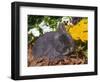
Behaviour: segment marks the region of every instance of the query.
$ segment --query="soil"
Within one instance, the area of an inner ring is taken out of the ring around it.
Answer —
[[[69,55],[64,57],[63,59],[59,60],[49,61],[49,59],[45,57],[36,59],[34,56],[33,54],[32,56],[32,48],[30,45],[28,48],[28,67],[35,66],[45,66],[58,65],[73,65],[86,64],[88,63],[87,60],[86,56],[84,55],[82,51],[81,51],[77,53],[75,52]]]

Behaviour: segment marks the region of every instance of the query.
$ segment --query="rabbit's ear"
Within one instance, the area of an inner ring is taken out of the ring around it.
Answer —
[[[66,33],[66,31],[64,23],[60,23],[62,22],[58,23],[58,31],[62,33]]]

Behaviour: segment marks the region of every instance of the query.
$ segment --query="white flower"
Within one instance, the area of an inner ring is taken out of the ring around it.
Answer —
[[[39,25],[39,27],[41,27],[45,25],[45,22],[43,20]]]
[[[53,30],[48,26],[46,25],[42,27],[43,33],[49,32]]]
[[[70,17],[62,17],[62,22],[68,23],[66,24],[68,25],[72,25],[71,19],[72,20]]]
[[[38,37],[40,34],[39,30],[36,28],[32,28],[34,29],[30,29],[28,33],[28,34],[32,33],[35,37]]]
[[[39,25],[39,27],[43,30],[43,34],[47,32],[53,31],[52,30],[48,25],[47,26],[43,20]]]

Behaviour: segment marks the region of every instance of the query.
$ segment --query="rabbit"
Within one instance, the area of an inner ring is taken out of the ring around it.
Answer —
[[[64,23],[59,22],[61,23],[58,24],[58,28],[56,32],[51,32],[53,31],[49,32],[48,32],[38,38],[35,42],[32,49],[32,52],[35,58],[47,57],[49,60],[53,60],[57,58],[60,59],[64,57],[64,56],[69,54],[73,52],[74,50],[74,45],[75,45],[73,40],[71,36],[70,37],[70,33],[69,35],[67,31],[66,33],[66,30],[64,26]]]

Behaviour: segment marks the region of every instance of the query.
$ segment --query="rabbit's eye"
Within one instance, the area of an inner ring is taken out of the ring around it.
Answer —
[[[62,34],[59,38],[61,42],[64,41],[66,41],[66,35]]]

